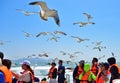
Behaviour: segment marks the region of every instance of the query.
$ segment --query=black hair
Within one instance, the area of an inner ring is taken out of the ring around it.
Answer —
[[[116,64],[116,60],[115,57],[111,57],[107,59],[107,60],[110,65],[115,64]]]
[[[59,62],[63,63],[62,59],[61,61],[60,59]]]
[[[3,59],[4,57],[4,56],[3,52],[0,52],[0,58]]]
[[[2,62],[2,64],[8,68],[9,70],[10,68],[12,63],[11,60],[7,59],[3,59]]]

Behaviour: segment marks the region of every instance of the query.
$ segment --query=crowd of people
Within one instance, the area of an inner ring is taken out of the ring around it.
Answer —
[[[11,68],[12,61],[8,59],[4,59],[4,55],[3,52],[0,52],[0,83],[67,83],[67,81],[65,75],[65,66],[63,66],[63,61],[61,60],[58,61],[58,67],[56,67],[56,63],[54,62],[51,63],[51,68],[49,69],[48,76],[49,81],[46,80],[46,78],[43,78],[40,82],[40,79],[36,77],[35,77],[33,69],[32,69],[29,61],[28,60],[24,60],[21,64],[21,68],[24,70],[18,74],[12,71],[11,71],[10,67]],[[103,62],[99,63],[97,58],[94,57],[92,60],[92,65],[84,61],[86,60],[80,60],[79,65],[76,66],[73,71],[73,83],[120,83],[120,68],[116,61],[115,57],[112,57],[108,58],[106,62]]]

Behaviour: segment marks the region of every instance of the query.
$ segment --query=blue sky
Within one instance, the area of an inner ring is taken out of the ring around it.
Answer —
[[[90,0],[53,0],[42,0],[47,3],[48,7],[52,9],[56,9],[58,12],[59,17],[61,26],[59,27],[57,26],[52,18],[50,18],[46,21],[42,20],[38,14],[33,14],[29,16],[25,16],[24,14],[17,11],[16,9],[21,9],[29,11],[36,11],[36,12],[40,11],[40,7],[36,6],[29,5],[30,2],[37,1],[35,0],[12,0],[14,1],[8,0],[2,0],[0,4],[0,11],[1,9],[0,18],[1,19],[0,24],[1,28],[0,33],[0,41],[11,41],[9,42],[5,42],[5,44],[0,46],[0,51],[4,52],[6,58],[13,59],[22,58],[34,54],[38,55],[38,54],[43,52],[48,52],[50,58],[58,57],[59,58],[65,60],[69,59],[68,56],[62,56],[60,52],[60,51],[64,51],[68,53],[73,53],[77,51],[81,51],[84,53],[83,55],[79,54],[75,55],[78,57],[74,59],[74,61],[78,61],[82,59],[84,59],[87,61],[91,61],[93,57],[99,57],[104,55],[107,56],[103,59],[100,59],[106,61],[107,58],[111,56],[111,52],[115,52],[114,53],[117,58],[117,60],[120,60],[119,56],[120,56],[119,51],[120,53],[120,43],[119,45],[120,40],[119,36],[120,30],[120,25],[119,21],[120,17],[120,10],[119,12],[120,4],[119,6],[120,0]],[[22,31],[25,31],[35,35],[39,33],[40,32],[45,32],[43,31],[52,32],[56,30],[61,31],[63,31],[68,34],[67,35],[67,36],[58,35],[61,37],[58,41],[59,42],[51,41],[46,41],[49,36],[42,36],[37,38],[35,37],[26,37]],[[81,28],[77,25],[73,25],[74,22],[79,22],[83,21],[83,22],[87,21],[86,17],[81,13],[85,12],[89,14],[94,18],[90,20],[96,24],[94,25],[88,25],[82,28]],[[97,41],[102,41],[102,45],[108,47],[100,52],[96,50],[91,49],[95,46],[90,42],[94,42]],[[74,39],[70,37],[71,35],[76,36],[78,36],[82,38],[87,38],[91,40],[80,43],[77,43]],[[89,48],[85,47],[87,45],[91,46]]]

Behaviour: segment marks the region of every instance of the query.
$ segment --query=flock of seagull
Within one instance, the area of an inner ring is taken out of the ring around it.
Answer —
[[[24,13],[25,16],[30,16],[32,14],[39,14],[41,19],[45,21],[48,21],[48,18],[53,18],[56,24],[60,27],[60,21],[59,16],[57,10],[53,9],[51,9],[47,6],[46,2],[42,1],[37,1],[33,2],[30,2],[29,5],[39,6],[40,7],[40,11],[38,12],[31,12],[21,9],[15,9],[18,11],[22,13]],[[55,40],[53,41],[58,42],[58,39],[62,37],[58,36],[59,35],[67,36],[68,34],[62,31],[46,32],[39,32],[39,33],[35,35],[25,31],[22,31],[26,37],[36,37],[45,36],[49,36],[47,35],[52,36],[46,40],[48,41],[49,40]],[[73,25],[80,25],[78,26],[83,27],[90,24],[90,25],[94,25],[95,23],[90,20],[93,18],[90,14],[86,13],[83,13],[84,16],[86,16],[87,20],[86,22],[81,21],[79,22],[74,22]],[[98,41],[100,42],[93,42],[91,43],[95,45],[95,47],[93,47],[93,49],[97,49],[99,51],[103,50],[101,49],[106,49],[106,46],[103,46],[101,45],[102,41]],[[80,54],[84,55],[83,54],[83,53],[79,51],[77,52],[72,53],[68,53],[64,51],[60,51],[61,54],[64,55],[68,55],[70,59],[71,58],[73,58],[78,57],[74,55],[81,53]],[[74,35],[70,36],[71,38],[76,39],[77,43],[80,43],[85,41],[89,41],[90,39],[85,38],[81,38],[77,36],[72,36]],[[49,53],[45,53],[41,54],[38,54],[39,57],[49,57],[48,54]],[[26,58],[30,58],[36,56],[35,54],[31,55]],[[4,45],[4,42],[0,41],[0,45]],[[100,57],[98,58],[100,59],[104,57],[106,56],[104,55]],[[114,55],[113,51],[112,53],[111,51],[112,55],[113,57]],[[55,60],[59,59],[57,58],[53,59]]]

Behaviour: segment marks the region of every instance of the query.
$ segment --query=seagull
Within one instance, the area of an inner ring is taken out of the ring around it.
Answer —
[[[69,57],[70,58],[72,58],[77,57],[73,54],[68,53]]]
[[[35,36],[38,37],[42,35],[44,36],[50,34],[50,32],[41,32]]]
[[[57,42],[59,41],[57,39],[61,37],[59,37],[55,36],[48,39],[49,40],[53,40]]]
[[[100,57],[97,59],[99,60],[105,57],[105,55],[104,55]]]
[[[81,26],[79,27],[83,27],[87,25],[89,23],[85,22],[77,22],[73,23],[73,25],[78,24]]]
[[[10,41],[0,41],[0,44],[1,46],[5,44],[5,42],[12,42]]]
[[[2,41],[0,41],[0,45],[4,45],[4,42]]]
[[[57,10],[53,9],[49,9],[47,6],[46,2],[40,1],[35,1],[37,2],[32,2],[28,4],[31,5],[39,5],[41,7],[41,11],[39,12],[41,19],[45,20],[46,22],[48,19],[48,17],[53,17],[57,25],[60,26],[60,21]]]
[[[67,53],[63,51],[61,51],[59,52],[63,54],[61,55],[66,55]]]
[[[67,34],[65,32],[59,31],[54,31],[54,34],[61,34],[66,36]]]
[[[40,12],[29,12],[25,10],[19,9],[15,9],[18,11],[25,14],[25,16],[30,16],[32,14],[38,14]]]
[[[97,50],[101,51],[101,48],[98,46],[99,47],[95,47],[92,49],[99,49]]]
[[[23,32],[27,38],[28,37],[34,36],[34,35],[24,31]]]
[[[112,56],[114,57],[115,56],[113,52],[111,52]]]
[[[41,57],[43,56],[48,57],[48,54],[46,53],[42,54],[37,55]]]
[[[100,42],[93,42],[91,43],[97,45],[95,46],[101,45],[102,41],[98,41]]]
[[[81,39],[80,37],[74,36],[70,36],[73,38],[77,39],[78,44],[79,43],[83,41],[88,41],[90,39]]]
[[[95,49],[99,49],[97,50],[101,51],[101,49],[105,48],[106,50],[106,46],[102,47],[104,46],[100,46],[92,48]]]
[[[86,16],[87,16],[88,21],[93,18],[90,14],[86,13],[82,13]]]
[[[96,24],[93,22],[88,22],[88,24]]]

